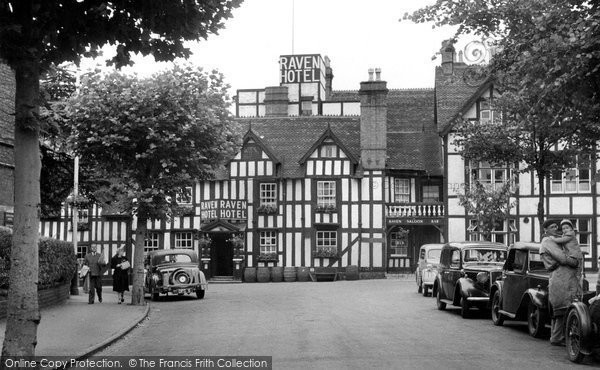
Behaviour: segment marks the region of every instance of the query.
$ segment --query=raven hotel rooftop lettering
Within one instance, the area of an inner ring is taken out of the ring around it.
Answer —
[[[280,57],[281,83],[296,83],[315,82],[320,81],[320,55],[282,55]]]
[[[200,208],[201,212],[200,215],[202,220],[227,219],[234,219],[243,220],[247,219],[247,201],[237,200],[212,200],[210,201],[204,201],[200,202]]]

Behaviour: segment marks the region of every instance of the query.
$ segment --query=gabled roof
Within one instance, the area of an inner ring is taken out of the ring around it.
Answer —
[[[358,160],[346,147],[341,140],[338,139],[336,135],[332,132],[331,127],[328,125],[327,129],[323,133],[321,136],[306,153],[300,160],[300,164],[305,163],[307,159],[311,156],[313,152],[319,148],[325,140],[330,139],[346,154],[352,163],[357,164]]]
[[[491,83],[490,78],[473,78],[472,73],[476,67],[470,66],[463,63],[457,63],[455,62],[453,66],[453,73],[450,75],[444,74],[442,67],[437,67],[435,73],[435,105],[438,131],[441,135],[445,135],[451,128],[457,118],[463,115],[465,112]]]
[[[276,163],[280,163],[280,161],[277,157],[272,150],[269,145],[253,132],[252,127],[250,127],[246,133],[243,138],[242,147],[246,144],[251,140],[253,140],[267,155],[272,161]]]
[[[251,124],[252,130],[263,143],[267,143],[281,163],[281,176],[285,178],[293,178],[304,177],[305,174],[301,164],[301,160],[324,134],[328,128],[339,143],[343,143],[346,153],[354,158],[360,158],[360,117],[300,116],[298,117],[276,117],[242,118],[236,120],[246,127]]]

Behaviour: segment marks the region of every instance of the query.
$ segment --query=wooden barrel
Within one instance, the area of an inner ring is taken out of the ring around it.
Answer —
[[[358,280],[359,278],[359,273],[358,266],[356,265],[350,265],[346,267],[346,275],[345,273],[346,280]]]
[[[283,274],[284,268],[281,266],[273,266],[271,270],[271,280],[274,282],[282,282],[283,280]]]
[[[268,267],[258,267],[257,270],[257,281],[260,282],[269,282],[270,280],[270,271]]]
[[[302,282],[311,280],[310,279],[310,268],[308,267],[299,267],[297,271],[297,281],[302,281]]]
[[[292,282],[296,281],[296,268],[294,267],[285,267],[283,271],[283,277],[285,282]]]
[[[257,281],[257,272],[255,267],[246,267],[244,270],[244,282],[252,283]]]

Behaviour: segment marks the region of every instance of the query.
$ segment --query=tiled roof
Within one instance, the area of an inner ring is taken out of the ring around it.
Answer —
[[[406,90],[389,90],[387,103],[388,111],[388,125],[387,146],[388,152],[387,169],[398,170],[423,171],[433,175],[442,175],[441,140],[436,129],[434,115],[434,89],[408,89]],[[304,177],[304,171],[299,161],[330,127],[332,133],[346,148],[351,156],[360,159],[360,117],[310,116],[278,117],[237,118],[244,135],[250,128],[262,142],[271,149],[273,153],[281,162],[283,178]],[[359,101],[358,91],[334,92],[331,100]],[[218,178],[226,178],[226,171],[219,171]]]
[[[304,177],[304,171],[300,164],[301,159],[326,130],[330,127],[332,132],[356,158],[360,158],[360,122],[358,117],[343,117],[313,116],[309,117],[268,117],[237,120],[247,131],[250,127],[256,135],[269,146],[281,162],[283,172],[282,176],[286,178],[291,177]]]
[[[463,63],[454,63],[453,69],[453,73],[449,75],[445,75],[441,67],[437,67],[435,73],[435,85],[436,103],[437,123],[438,131],[442,133],[446,132],[452,125],[455,118],[462,113],[461,110],[465,108],[465,104],[475,95],[482,85],[489,81],[478,78],[471,78],[469,72],[473,71],[473,67],[467,65]]]

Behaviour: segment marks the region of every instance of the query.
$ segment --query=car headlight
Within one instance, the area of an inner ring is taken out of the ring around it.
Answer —
[[[480,284],[485,284],[489,279],[489,275],[485,272],[481,272],[477,274],[476,278],[477,282],[482,283]]]

